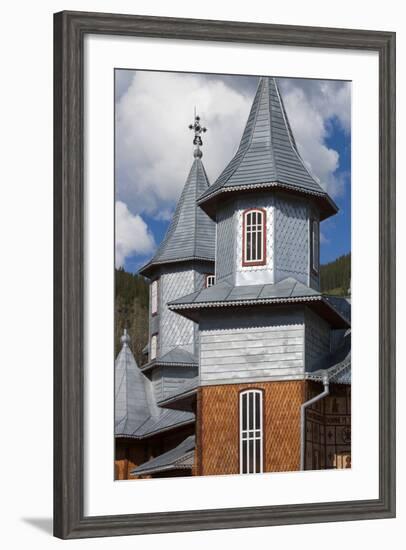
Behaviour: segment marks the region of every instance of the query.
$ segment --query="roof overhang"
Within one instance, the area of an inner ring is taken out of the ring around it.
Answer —
[[[201,313],[214,309],[229,308],[242,308],[255,306],[268,307],[280,306],[296,304],[308,306],[320,316],[327,320],[333,328],[349,328],[350,324],[348,320],[339,313],[328,301],[323,295],[316,295],[314,296],[300,296],[281,298],[267,298],[239,300],[228,300],[205,302],[196,302],[185,304],[174,304],[168,305],[169,309],[183,316],[196,322],[199,322]]]
[[[173,264],[182,264],[186,262],[207,263],[214,264],[215,260],[213,258],[194,256],[190,256],[172,260],[161,261],[157,260],[157,261],[152,260],[145,265],[139,269],[138,274],[150,279],[154,277],[160,269],[166,266],[170,266]]]
[[[198,367],[198,362],[167,362],[158,360],[153,360],[140,367],[140,370],[144,373],[158,367],[182,367],[189,368]]]
[[[220,203],[234,195],[239,194],[247,194],[259,190],[265,189],[280,190],[295,196],[303,196],[313,201],[317,206],[320,212],[320,222],[336,214],[339,210],[336,204],[327,193],[320,193],[277,181],[272,182],[268,182],[235,186],[222,187],[210,193],[210,189],[197,200],[198,204],[212,219],[216,219],[216,213],[219,207]]]
[[[189,420],[161,428],[157,430],[150,430],[152,431],[141,435],[133,434],[119,433],[115,433],[115,439],[122,439],[143,440],[152,437],[186,426],[190,425],[195,423],[195,419],[191,419]]]
[[[176,395],[172,395],[158,402],[158,405],[162,407],[185,411],[194,412],[197,392],[197,387],[181,393]]]

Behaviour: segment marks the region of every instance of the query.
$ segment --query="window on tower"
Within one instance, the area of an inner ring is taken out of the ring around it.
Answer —
[[[318,274],[319,270],[319,221],[312,218],[311,223],[311,268],[314,273]]]
[[[206,274],[206,288],[208,288],[214,285],[215,285],[215,275],[210,274]]]
[[[150,360],[152,360],[156,359],[157,355],[158,336],[159,335],[155,334],[151,336],[150,349]]]
[[[263,473],[263,394],[262,390],[248,390],[240,393],[240,474],[257,473]]]
[[[252,266],[265,265],[266,261],[266,210],[258,208],[246,210],[243,215],[243,255],[242,262],[243,266]]]
[[[151,314],[155,316],[158,312],[158,280],[154,280],[151,284]]]

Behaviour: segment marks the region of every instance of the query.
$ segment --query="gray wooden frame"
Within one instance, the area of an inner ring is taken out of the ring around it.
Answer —
[[[61,12],[54,16],[54,132],[54,331],[54,535],[61,538],[74,538],[277,525],[395,517],[395,33],[385,32],[184,19],[74,12]],[[379,53],[380,133],[380,181],[379,188],[380,210],[379,234],[380,260],[379,320],[380,327],[379,362],[380,375],[379,432],[379,498],[375,500],[187,511],[94,517],[84,517],[83,509],[83,222],[83,38],[87,34],[118,35],[285,45],[374,51]]]

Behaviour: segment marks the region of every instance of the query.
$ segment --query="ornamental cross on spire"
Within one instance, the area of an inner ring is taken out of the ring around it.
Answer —
[[[195,114],[195,118],[194,123],[189,125],[189,129],[194,131],[194,136],[193,143],[195,146],[194,156],[199,158],[203,155],[199,147],[203,145],[202,137],[201,139],[201,134],[206,132],[207,128],[203,127],[200,122],[200,116]]]

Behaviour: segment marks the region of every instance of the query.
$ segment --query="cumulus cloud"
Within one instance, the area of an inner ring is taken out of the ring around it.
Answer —
[[[203,158],[210,181],[215,179],[236,150],[247,118],[252,100],[251,95],[230,86],[231,80],[194,74],[188,74],[135,71],[130,84],[116,104],[116,174],[118,198],[127,204],[134,213],[144,212],[162,219],[168,211],[172,210],[183,186],[193,159],[192,133],[187,127],[193,120],[195,106],[208,132],[204,135]]]
[[[203,162],[212,184],[237,150],[253,99],[258,79],[254,77],[207,75],[126,70],[116,72],[116,173],[118,221],[122,228],[117,231],[117,261],[121,266],[127,255],[150,255],[156,244],[142,217],[146,214],[158,221],[169,221],[193,160],[192,132],[187,127],[193,120],[195,106],[208,131],[203,137]],[[349,178],[340,168],[339,154],[327,141],[337,125],[349,136],[351,124],[350,83],[331,81],[278,78],[281,92],[298,147],[307,166],[323,187],[334,197],[341,196]]]
[[[133,215],[128,208],[126,204],[120,201],[116,201],[115,209],[116,215],[116,228],[115,259],[116,267],[122,267],[126,258],[131,255],[137,255],[144,256],[149,254],[154,250],[155,246],[154,238],[149,230],[147,225],[140,215]]]
[[[346,82],[307,80],[283,79],[281,83],[282,92],[286,109],[298,147],[305,162],[312,173],[319,181],[322,186],[334,197],[342,195],[346,179],[342,173],[337,173],[340,161],[338,152],[331,147],[327,147],[326,141],[331,134],[333,120],[345,133],[349,134],[351,121],[350,83]]]

